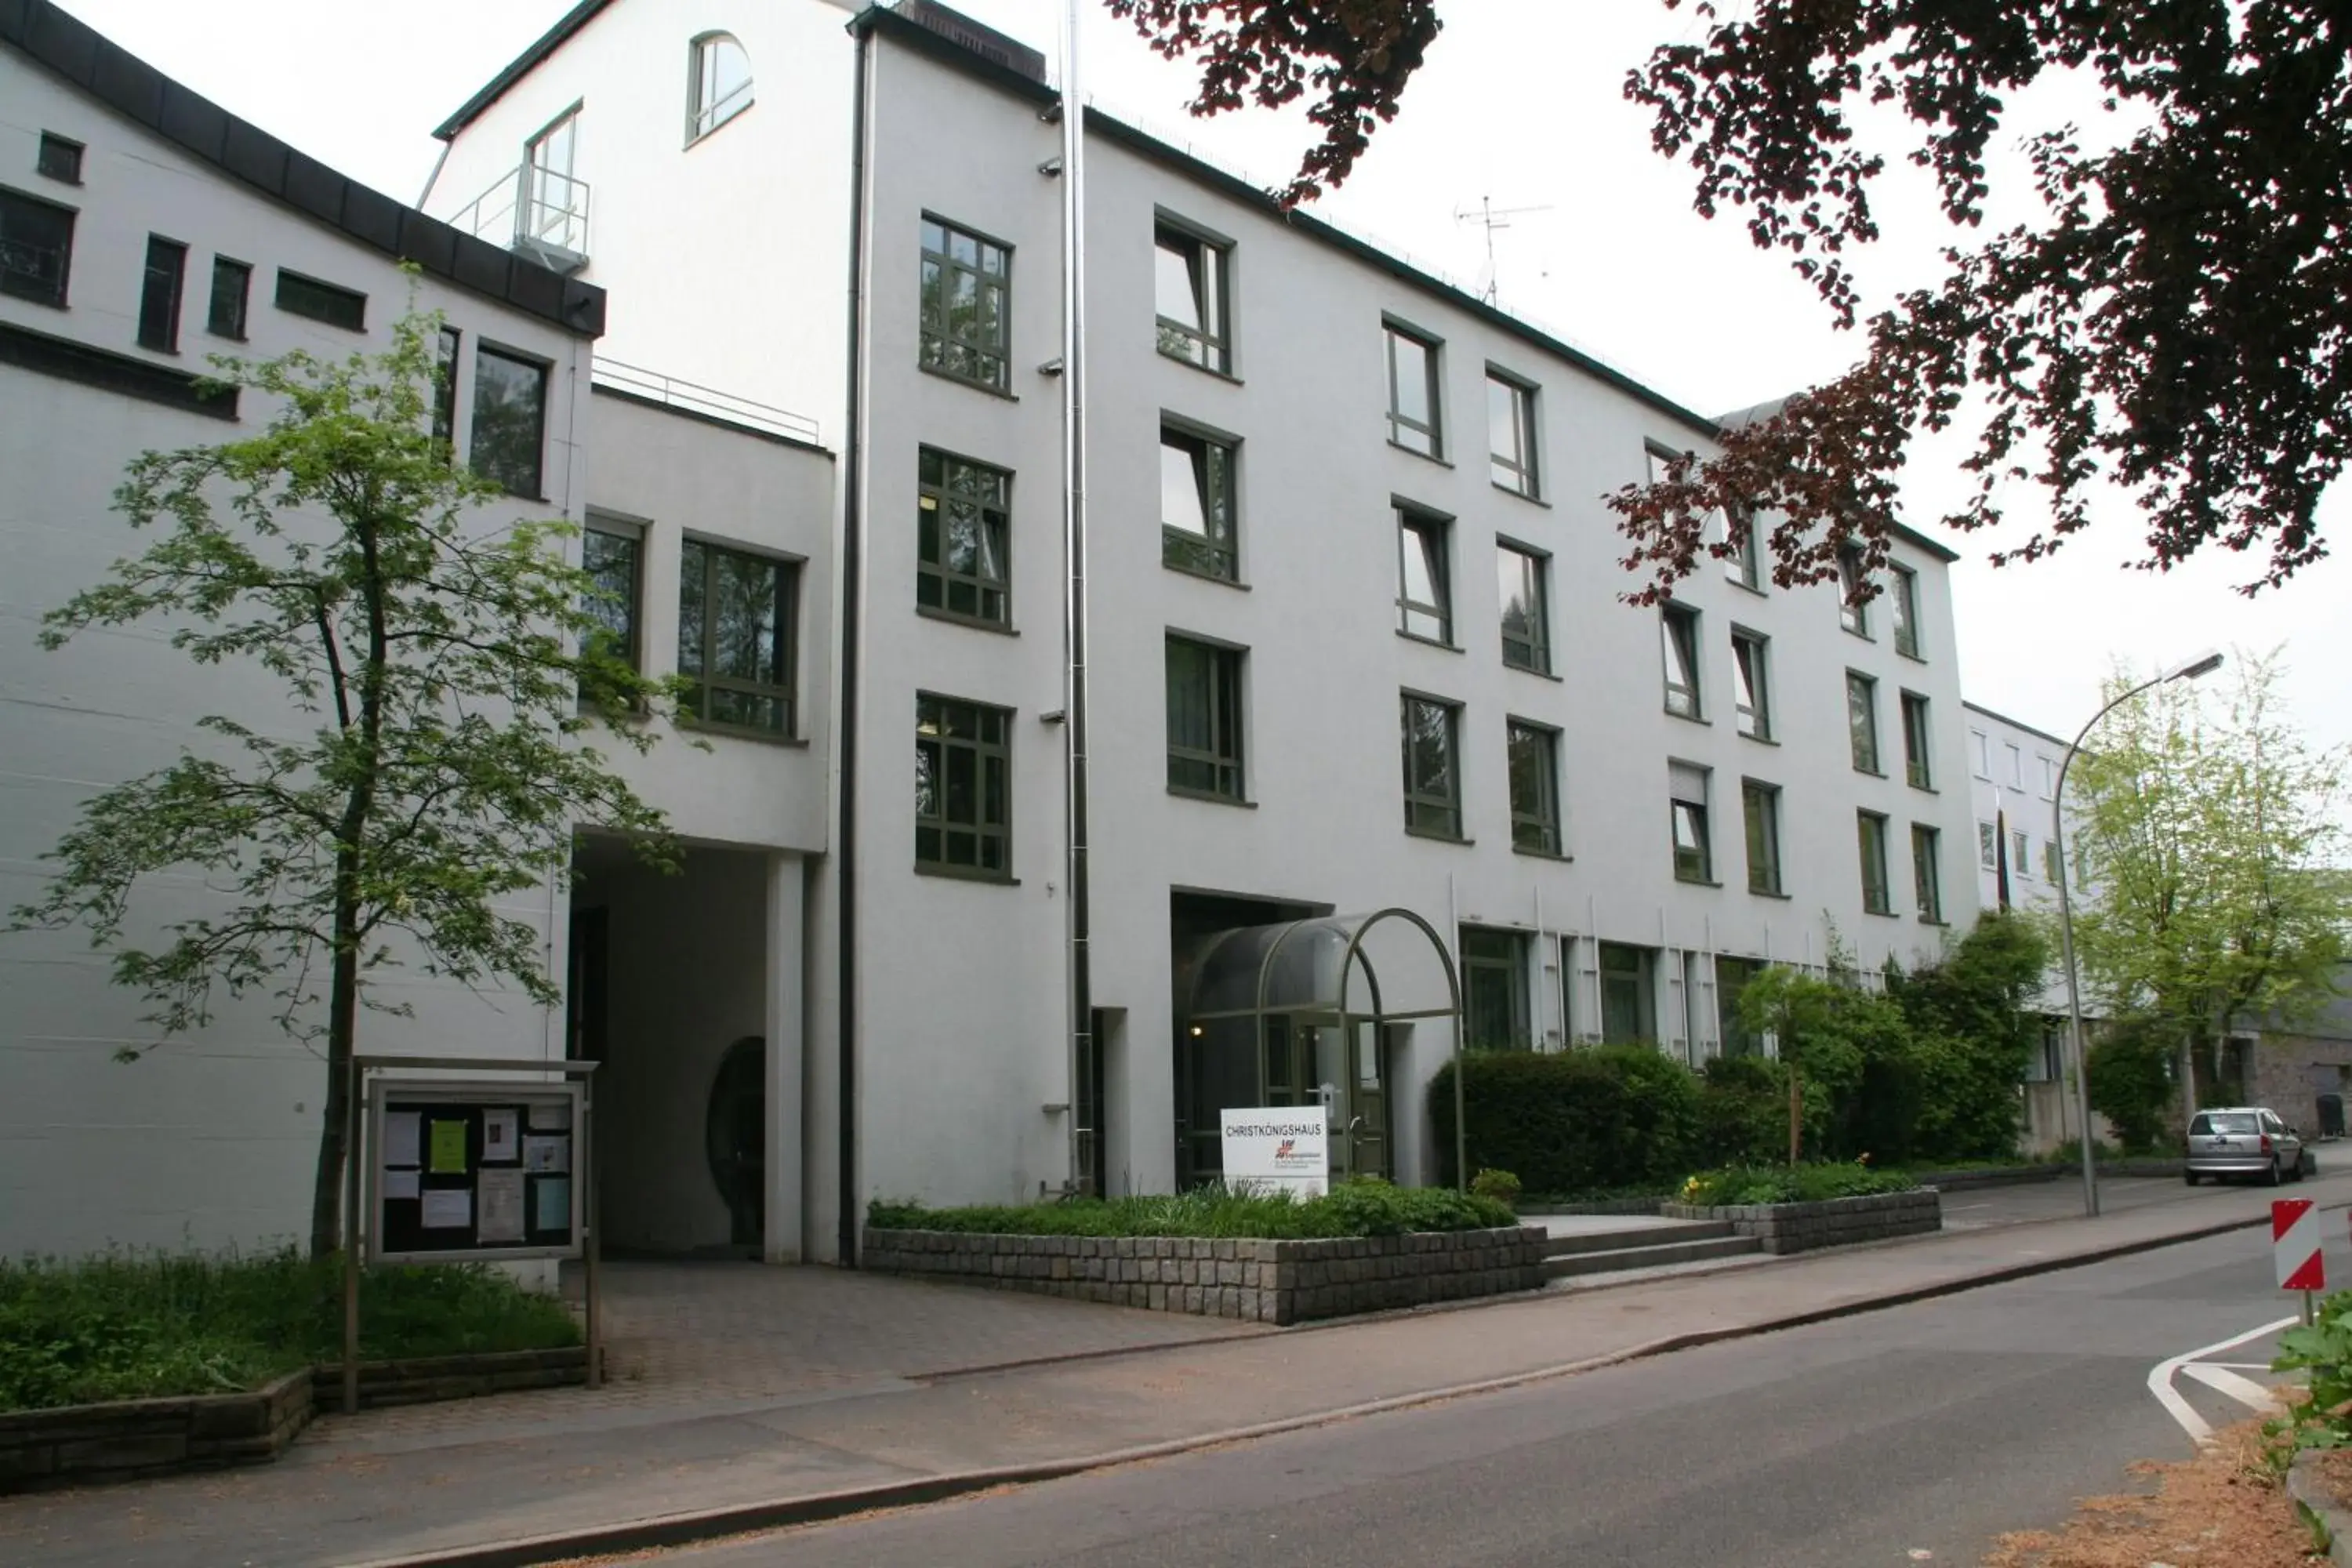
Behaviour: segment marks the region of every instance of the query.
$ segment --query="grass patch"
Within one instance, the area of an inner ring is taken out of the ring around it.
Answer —
[[[1810,1202],[1905,1191],[1915,1189],[1917,1184],[1907,1173],[1876,1169],[1856,1163],[1769,1166],[1734,1167],[1692,1175],[1682,1187],[1681,1202],[1702,1206]]]
[[[1508,1226],[1517,1223],[1511,1206],[1498,1200],[1448,1189],[1399,1188],[1373,1179],[1341,1183],[1326,1196],[1301,1200],[1288,1194],[1236,1193],[1215,1184],[1176,1195],[1074,1200],[1014,1206],[975,1206],[942,1209],[877,1200],[869,1207],[868,1223],[877,1228],[932,1230],[975,1234],[1283,1239],[1354,1237]]]
[[[289,1248],[254,1256],[119,1254],[75,1261],[0,1261],[0,1412],[136,1398],[232,1393],[251,1389],[298,1368],[341,1359],[341,1260],[313,1260]],[[478,1265],[393,1267],[366,1272],[362,1279],[362,1356],[370,1360],[570,1346],[581,1342],[579,1329],[560,1300],[520,1289],[506,1276]]]

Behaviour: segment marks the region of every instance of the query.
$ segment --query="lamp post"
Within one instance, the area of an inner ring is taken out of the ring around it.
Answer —
[[[2200,679],[2219,668],[2224,660],[2220,651],[2209,651],[2125,692],[2106,703],[2081,728],[2062,762],[2053,800],[2053,840],[2058,847],[2058,882],[2062,931],[2062,954],[2065,971],[2081,1140],[2084,1217],[2096,1217],[2100,1212],[2096,1181],[2086,1053],[2072,928],[2070,891],[2071,866],[2065,845],[2063,796],[2070,766],[2088,733],[2114,709],[2152,689],[2175,680]]]

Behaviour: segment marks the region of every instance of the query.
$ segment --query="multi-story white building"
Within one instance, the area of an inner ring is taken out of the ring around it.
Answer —
[[[1097,111],[1086,116],[1084,216],[1087,417],[1091,1028],[1074,1032],[1070,1004],[1062,381],[1063,157],[1057,100],[1036,53],[929,4],[856,12],[833,1],[587,0],[452,118],[426,209],[559,259],[613,296],[605,351],[806,416],[839,451],[839,681],[791,692],[807,713],[835,704],[831,847],[813,906],[802,1176],[811,1253],[837,1256],[868,1197],[1007,1200],[1089,1179],[1112,1191],[1162,1189],[1215,1169],[1217,1108],[1330,1096],[1348,1165],[1433,1177],[1422,1089],[1454,1045],[1442,1022],[1345,1032],[1326,1017],[1242,1021],[1192,988],[1224,984],[1245,928],[1319,914],[1412,910],[1459,957],[1471,1039],[1540,1046],[1642,1037],[1694,1060],[1726,1047],[1728,996],[1764,961],[1822,962],[1834,931],[1865,967],[1931,952],[1976,910],[1947,551],[1906,533],[1882,596],[1851,612],[1829,588],[1783,593],[1744,569],[1706,571],[1664,612],[1632,608],[1604,492],[1644,479],[1652,451],[1705,448],[1719,427],[1538,331]]]

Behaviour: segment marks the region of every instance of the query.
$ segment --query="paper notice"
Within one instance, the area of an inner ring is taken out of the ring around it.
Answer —
[[[397,1170],[384,1172],[382,1181],[382,1195],[386,1201],[415,1200],[420,1196],[420,1173],[415,1170]]]
[[[433,1120],[429,1124],[429,1170],[435,1174],[464,1174],[467,1169],[467,1124],[463,1121]]]
[[[484,1169],[478,1175],[477,1193],[480,1203],[476,1238],[482,1243],[520,1243],[524,1238],[524,1173],[519,1169]]]
[[[421,1224],[426,1229],[461,1229],[472,1224],[472,1193],[465,1189],[436,1189],[423,1191]]]
[[[560,1134],[551,1136],[528,1136],[524,1141],[524,1168],[533,1173],[564,1173],[569,1171],[570,1138]]]
[[[571,1186],[568,1175],[539,1178],[531,1184],[533,1200],[532,1228],[540,1232],[569,1233],[571,1226]]]
[[[518,1112],[512,1109],[498,1110],[484,1110],[482,1159],[485,1163],[514,1162],[520,1155],[518,1138]]]
[[[528,1128],[534,1131],[568,1131],[571,1125],[571,1104],[569,1100],[531,1103],[528,1112]]]
[[[420,1115],[413,1111],[389,1111],[383,1118],[383,1146],[379,1163],[385,1166],[415,1166],[420,1164]]]

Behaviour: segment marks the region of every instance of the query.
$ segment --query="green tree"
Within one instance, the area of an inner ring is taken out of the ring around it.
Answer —
[[[1864,324],[1867,346],[1853,369],[1726,436],[1722,453],[1612,499],[1650,597],[1733,545],[1706,539],[1704,520],[1726,506],[1780,513],[1768,539],[1780,584],[1832,580],[1849,542],[1880,564],[1911,445],[1922,435],[1972,426],[1972,493],[1943,521],[1964,531],[2000,521],[2003,494],[2038,486],[2053,521],[2008,556],[2032,561],[2089,525],[2091,500],[2112,483],[2138,495],[2152,567],[2170,566],[2206,546],[2268,553],[2250,586],[2281,582],[2324,552],[2316,505],[2347,463],[2352,292],[2343,287],[2352,200],[2352,32],[2330,0],[2039,0],[1956,5],[1938,0],[1766,1],[1725,7],[1701,0],[1684,41],[1662,44],[1625,83],[1625,96],[1653,113],[1653,145],[1694,170],[1700,214],[1741,208],[1755,245],[1786,254],[1846,328],[1861,312],[1846,255],[1879,237],[1871,198],[1891,159],[1927,170],[1954,227],[1970,237],[1984,224],[2011,108],[2038,85],[2074,77],[2096,91],[2091,122],[2024,137],[2035,216],[1949,248],[1941,281],[1904,295]],[[1283,196],[1296,202],[1344,179],[1421,67],[1450,0],[1108,0],[1163,53],[1201,66],[1195,114],[1312,98],[1307,118],[1324,132]]]
[[[2023,913],[1988,913],[1937,963],[1894,981],[1889,987],[1909,1023],[1913,1036],[1916,1106],[1905,1137],[1909,1159],[1952,1160],[2002,1157],[2015,1152],[2021,1102],[2018,1086],[2039,1042],[2042,1020],[2034,1005],[2050,968],[2051,947],[2038,921]]]
[[[2173,1096],[2173,1032],[2158,1021],[2145,1017],[2116,1019],[2102,1028],[2087,1052],[2088,1087],[2092,1108],[2110,1123],[2126,1152],[2145,1152],[2154,1149],[2161,1139],[2165,1107]]]
[[[1864,1152],[1884,1156],[1900,1152],[1871,1148],[1864,1137],[1874,1129],[1866,1087],[1888,1093],[1904,1070],[1911,1047],[1907,1025],[1898,1005],[1886,994],[1864,989],[1854,974],[1833,959],[1829,978],[1784,966],[1769,967],[1743,987],[1738,1005],[1743,1026],[1752,1032],[1772,1034],[1788,1077],[1791,1109],[1789,1158],[1793,1164],[1809,1146],[1815,1158],[1849,1158]]]
[[[2111,1016],[2137,1017],[2166,1037],[2179,1060],[2184,1118],[2196,1078],[2193,1062],[2237,1026],[2265,1018],[2297,1019],[2332,994],[2352,929],[2352,886],[2336,868],[2344,855],[2345,754],[2311,747],[2290,721],[2279,699],[2276,658],[2238,658],[2236,689],[2216,700],[2182,683],[2167,683],[2114,711],[2073,763],[2070,843],[2076,884],[2094,890],[2074,925],[2081,966],[2090,989]]]
[[[201,668],[247,663],[276,680],[296,717],[266,728],[218,712],[195,721],[211,741],[158,771],[100,791],[48,858],[57,869],[42,898],[13,911],[16,928],[82,926],[110,956],[113,981],[142,992],[163,1037],[204,1026],[216,995],[267,994],[281,1028],[299,1040],[324,1040],[326,1067],[309,1244],[320,1256],[340,1246],[347,1081],[362,1007],[406,1014],[369,993],[376,971],[408,961],[458,984],[510,983],[542,1007],[561,1001],[544,965],[544,932],[499,909],[513,894],[566,879],[576,825],[630,833],[655,861],[670,858],[663,822],[586,742],[593,729],[643,751],[650,733],[625,719],[661,694],[596,638],[595,588],[563,555],[569,525],[530,519],[491,525],[479,514],[500,487],[456,465],[428,432],[438,318],[412,314],[394,325],[390,351],[331,363],[299,352],[268,363],[218,362],[226,380],[268,396],[278,410],[260,434],[218,446],[146,453],[131,463],[114,506],[153,542],[44,618],[41,643],[53,650],[89,629],[161,622],[173,648]],[[163,873],[195,874],[224,896],[217,907],[152,929],[132,907],[138,884]]]

